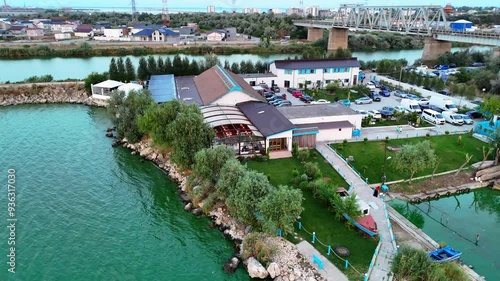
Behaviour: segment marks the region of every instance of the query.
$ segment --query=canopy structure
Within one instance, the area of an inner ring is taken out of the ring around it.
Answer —
[[[139,91],[143,89],[143,86],[139,84],[135,83],[126,83],[128,84],[124,84],[118,87],[118,91],[122,91],[126,93],[124,94],[127,95],[132,91]]]

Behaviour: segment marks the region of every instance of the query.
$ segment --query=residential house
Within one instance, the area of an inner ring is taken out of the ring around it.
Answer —
[[[208,32],[207,33],[207,37],[206,35],[207,41],[224,41],[226,38],[226,34],[225,30],[212,30]]]
[[[162,25],[154,24],[136,24],[132,27],[131,31],[131,34],[134,35],[139,32],[146,29],[150,29],[154,30],[159,29],[163,27]]]
[[[62,23],[58,20],[55,24],[54,21],[52,21],[51,28],[52,31],[57,32],[73,32],[77,27],[77,25],[67,23],[63,22]]]
[[[26,32],[27,27],[26,27],[23,25],[12,25],[8,30],[11,34],[16,35],[24,35]]]
[[[52,24],[50,19],[35,19],[34,21],[33,19],[33,24],[37,27],[46,30],[50,30],[51,28],[51,24]]]
[[[194,36],[197,30],[195,27],[185,26],[181,26],[179,29],[179,35],[182,37],[189,37]]]
[[[0,30],[8,30],[12,25],[9,21],[0,21]]]
[[[18,20],[16,23],[16,25],[22,25],[28,28],[32,28],[36,26],[33,25],[33,22],[26,20]]]
[[[111,80],[107,80],[100,83],[94,85],[94,84],[91,85],[92,97],[92,98],[105,100],[109,100],[114,92],[117,91],[120,86],[124,85],[124,83],[117,81]]]
[[[133,34],[132,37],[132,41],[152,41],[152,35],[155,30],[153,29],[144,29],[140,31]]]
[[[226,40],[232,40],[237,38],[237,31],[235,27],[227,27],[229,28],[224,28],[224,29],[226,32]]]
[[[161,29],[156,29],[152,34],[152,41],[157,42],[165,42],[172,38],[180,36],[179,35],[179,33],[175,32],[172,30],[168,28],[159,28]]]
[[[128,28],[106,28],[103,33],[105,37],[114,38],[119,38],[124,36],[128,36]]]
[[[337,81],[340,86],[351,86],[357,84],[360,65],[357,58],[343,58],[339,59],[316,59],[294,60],[277,60],[272,62],[269,68],[270,72],[277,76],[276,83],[278,86],[287,88],[289,87],[300,88],[300,85],[307,85],[308,88],[323,87],[332,82]]]
[[[92,25],[88,24],[84,25],[80,25],[75,29],[74,34],[76,37],[80,37],[89,38],[94,36],[93,27]]]
[[[26,28],[26,35],[31,38],[32,37],[39,37],[44,36],[44,30],[40,28]]]
[[[69,33],[58,33],[54,34],[54,36],[56,41],[61,40],[66,40],[71,39],[71,34]]]
[[[67,20],[66,22],[70,24],[72,24],[78,26],[82,24],[80,20]]]

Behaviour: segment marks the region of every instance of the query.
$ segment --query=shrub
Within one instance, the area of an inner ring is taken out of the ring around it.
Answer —
[[[430,134],[428,133],[426,133],[426,137],[430,137]]]
[[[345,145],[348,143],[347,139],[344,139],[343,142],[344,146]]]
[[[385,138],[385,139],[386,144],[389,140],[389,137],[387,135]]]
[[[313,179],[315,175],[316,175],[319,170],[318,164],[316,163],[308,162],[304,164],[305,173],[309,179]]]
[[[297,154],[300,161],[303,163],[310,157],[310,151],[307,149],[303,149],[297,152],[299,153]]]
[[[363,140],[365,144],[368,140],[368,139],[366,136]]]
[[[293,157],[297,157],[298,151],[299,151],[298,148],[298,143],[294,142],[292,146],[292,155]]]
[[[449,135],[450,132],[447,130],[445,132],[446,135]]]
[[[300,174],[298,170],[297,169],[293,169],[292,172],[292,177],[294,178],[299,176]]]
[[[244,260],[250,257],[254,257],[265,266],[266,266],[269,261],[270,263],[270,259],[276,251],[277,249],[276,245],[267,243],[266,242],[267,235],[263,233],[257,232],[252,232],[245,236],[243,243],[243,258]]]
[[[462,143],[462,136],[459,136],[457,139],[457,144],[459,147]]]

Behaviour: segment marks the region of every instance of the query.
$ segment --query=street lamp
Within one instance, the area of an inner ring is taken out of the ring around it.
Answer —
[[[386,180],[386,164],[387,160],[391,159],[392,158],[391,156],[387,156],[387,141],[385,141],[384,154],[384,159],[383,170],[382,183],[381,185],[383,186],[385,184]]]

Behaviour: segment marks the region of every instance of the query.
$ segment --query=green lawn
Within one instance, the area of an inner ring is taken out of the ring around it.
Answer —
[[[408,125],[408,120],[404,118],[402,118],[398,120],[382,119],[376,121],[375,124],[363,125],[363,127],[372,127],[389,126],[404,125]],[[434,125],[424,121],[422,121],[419,126],[422,127],[433,127]]]
[[[305,209],[301,215],[301,221],[305,229],[310,232],[315,232],[317,237],[321,242],[332,246],[332,249],[338,246],[348,247],[352,255],[348,257],[349,262],[359,271],[363,273],[367,271],[370,262],[378,242],[378,238],[363,238],[362,234],[352,229],[347,228],[344,222],[338,221],[324,203],[313,197],[312,193],[308,190],[303,190],[304,200],[303,205]],[[295,168],[303,173],[303,166],[297,158],[288,158],[282,159],[271,160],[264,162],[251,161],[247,162],[248,167],[264,173],[270,177],[270,180],[273,185],[290,185],[292,170]],[[325,159],[314,150],[309,161],[317,162],[323,174],[324,179],[332,182],[338,186],[348,186],[345,182]],[[327,248],[316,242],[314,245],[323,255],[327,257],[352,280],[360,280],[362,279],[353,269],[344,270],[345,263],[336,257],[333,253],[329,256],[327,254]],[[311,235],[302,230],[300,231],[296,228],[298,234],[303,238],[311,242]]]
[[[357,99],[363,97],[370,92],[369,91],[369,90],[362,92],[358,90],[354,89],[354,92],[350,92],[350,88],[343,88],[336,91],[335,94],[328,94],[326,90],[324,89],[310,90],[308,89],[304,92],[314,98],[314,100],[323,99],[329,100],[329,101],[333,102],[337,101],[341,99],[347,99],[348,97],[349,92],[350,94],[350,99],[352,103],[355,99]]]
[[[436,173],[458,169],[465,161],[466,152],[473,156],[469,164],[482,160],[482,146],[488,145],[465,134],[466,135],[462,135],[462,144],[457,146],[458,135],[433,136],[425,138],[391,139],[388,141],[387,146],[392,146],[413,143],[429,139],[432,144],[440,163],[437,169]],[[383,141],[370,141],[366,143],[362,142],[350,143],[344,144],[342,149],[338,150],[339,144],[332,144],[332,147],[345,157],[353,156],[355,161],[351,163],[358,172],[360,172],[363,178],[368,177],[368,181],[372,183],[381,182],[381,177],[383,173],[384,159],[390,156],[394,156],[395,152],[387,150],[385,155]],[[404,173],[396,172],[391,164],[391,158],[386,162],[386,171],[387,181],[391,181],[409,178],[410,173]],[[416,173],[414,177],[432,174],[433,169],[429,168],[421,172]]]

